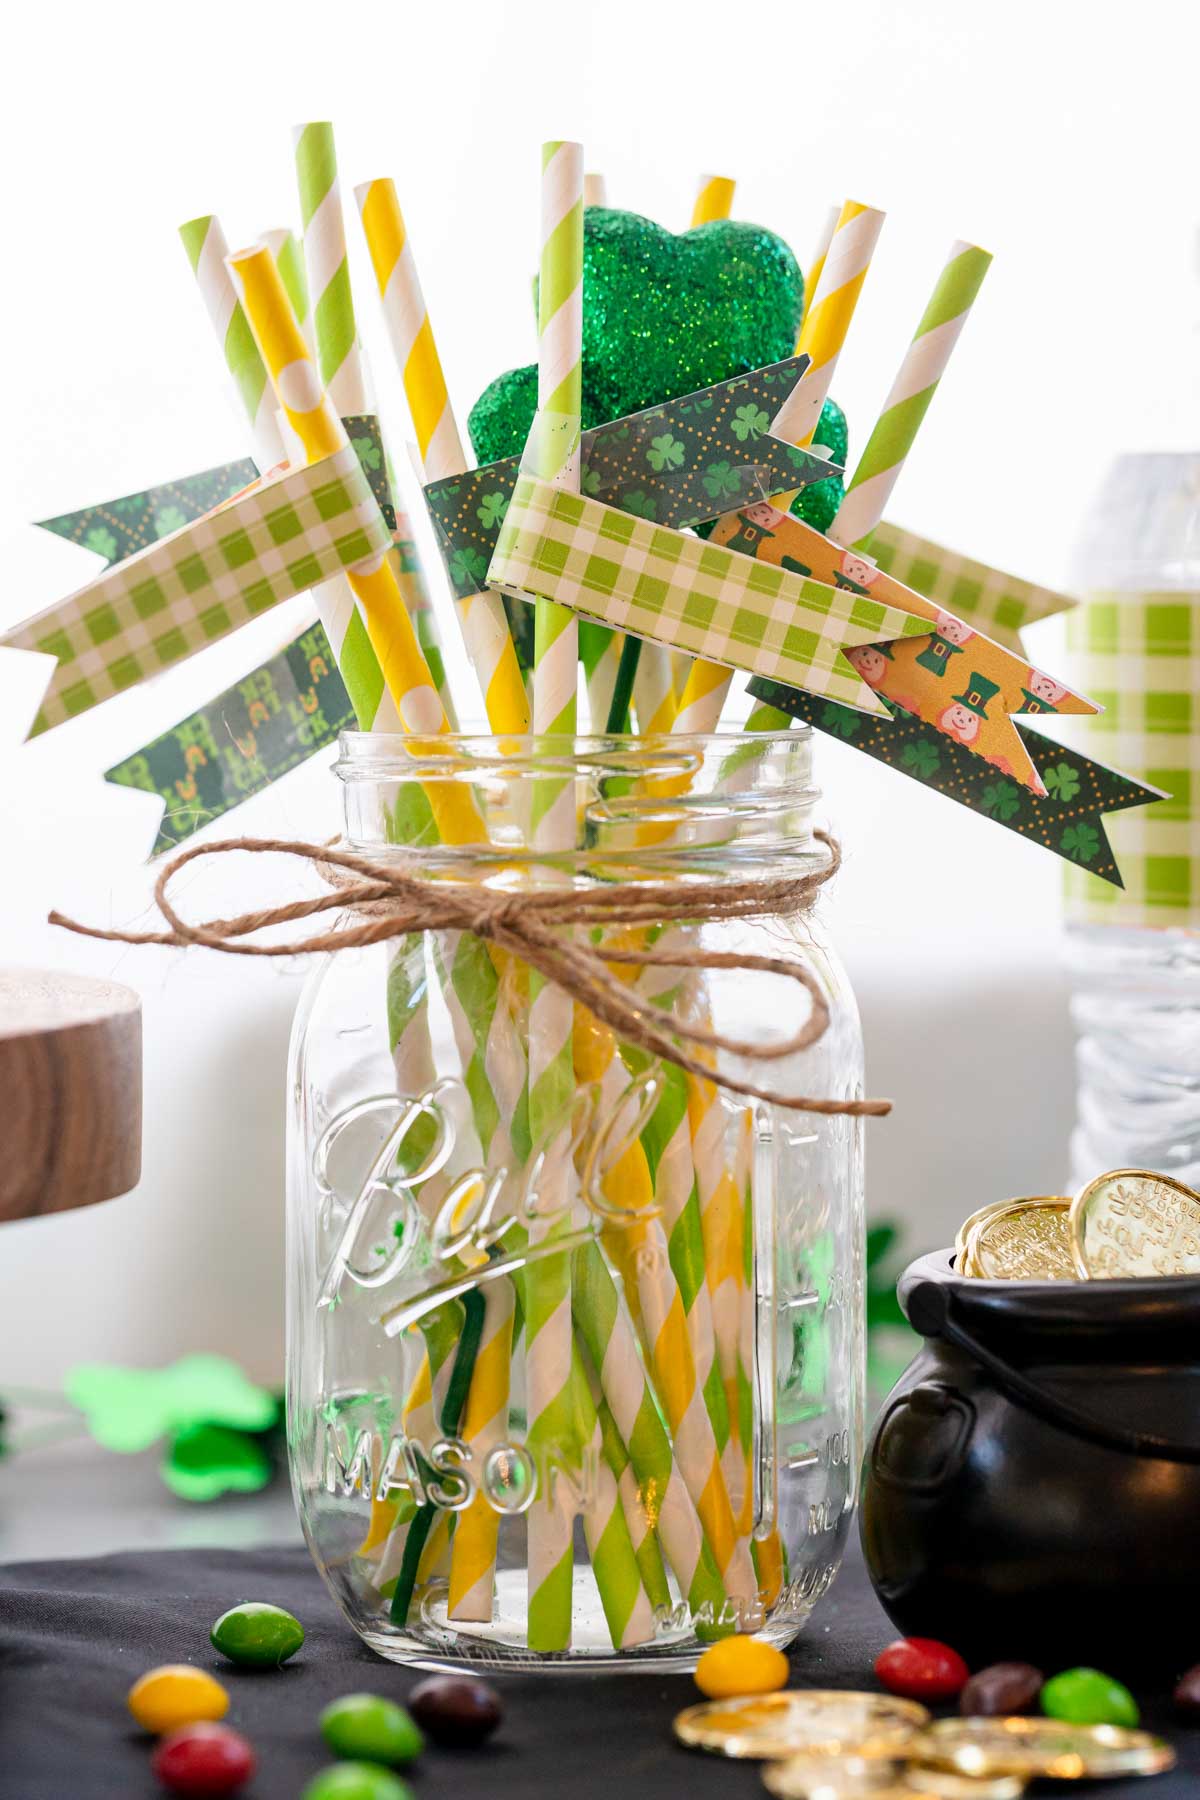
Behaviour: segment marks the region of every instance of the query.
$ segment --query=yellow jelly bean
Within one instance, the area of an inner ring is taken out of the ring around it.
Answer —
[[[148,1671],[135,1683],[127,1698],[128,1707],[136,1722],[147,1731],[161,1735],[194,1723],[220,1720],[229,1708],[229,1696],[224,1687],[205,1671],[188,1665],[164,1665]]]
[[[704,1652],[697,1665],[693,1678],[699,1688],[709,1698],[724,1698],[765,1693],[785,1687],[789,1676],[788,1661],[781,1651],[754,1637],[739,1635],[719,1640]]]

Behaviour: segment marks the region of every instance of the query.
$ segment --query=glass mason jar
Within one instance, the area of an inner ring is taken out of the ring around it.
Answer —
[[[358,1634],[381,1655],[426,1665],[689,1667],[708,1641],[737,1628],[790,1642],[836,1574],[851,1521],[862,1451],[863,1307],[862,1120],[752,1101],[617,1037],[562,991],[468,931],[432,930],[326,956],[310,975],[295,1018],[290,1073],[288,1244],[288,1426],[294,1487],[305,1534],[320,1571]],[[336,771],[344,785],[346,848],[440,882],[468,881],[501,890],[775,879],[821,868],[808,731],[648,740],[343,737]],[[802,960],[828,1002],[829,1026],[807,1049],[768,1062],[720,1051],[713,1076],[843,1101],[862,1097],[862,1049],[854,996],[812,914],[572,929],[594,945],[749,953]],[[760,971],[610,964],[636,1002],[755,1044],[792,1038],[810,1003],[789,980]],[[432,819],[467,810],[474,843],[445,848]],[[543,848],[553,819],[562,849]]]

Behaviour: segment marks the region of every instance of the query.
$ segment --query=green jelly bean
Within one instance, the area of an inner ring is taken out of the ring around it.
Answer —
[[[344,1696],[330,1703],[320,1714],[319,1726],[326,1745],[336,1755],[345,1759],[391,1765],[407,1764],[419,1755],[424,1746],[424,1736],[406,1710],[388,1699],[367,1693],[356,1693]]]
[[[342,1762],[320,1772],[304,1789],[300,1800],[414,1800],[413,1790],[404,1782],[382,1767],[363,1762]]]
[[[302,1646],[305,1636],[303,1628],[295,1617],[283,1609],[269,1603],[247,1602],[228,1610],[213,1624],[209,1638],[214,1647],[235,1664],[256,1667],[279,1667]]]
[[[1079,1667],[1064,1671],[1047,1681],[1041,1690],[1041,1707],[1046,1716],[1079,1725],[1108,1724],[1135,1728],[1139,1722],[1139,1709],[1132,1695],[1123,1684],[1095,1669]]]

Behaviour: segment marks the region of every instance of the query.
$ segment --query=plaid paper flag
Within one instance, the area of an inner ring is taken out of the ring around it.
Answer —
[[[518,480],[487,577],[491,586],[523,598],[542,597],[600,619],[604,624],[716,662],[793,685],[878,715],[886,710],[843,658],[845,648],[929,632],[927,622],[865,597],[811,582],[738,553],[635,517],[523,475]]]
[[[684,528],[784,489],[802,488],[838,472],[840,467],[812,449],[796,448],[770,435],[770,427],[810,361],[800,355],[583,432],[581,442],[581,489],[588,497],[671,527]],[[482,585],[517,478],[519,458],[514,457],[431,483],[423,490],[456,596],[469,599]]]
[[[32,732],[36,736],[195,653],[283,600],[389,547],[390,535],[351,445],[335,455],[244,493],[225,506],[111,568],[87,586],[6,634],[0,643],[55,655],[59,663]]]
[[[1146,813],[1117,820],[1111,832],[1124,877],[1124,893],[1105,888],[1079,869],[1065,871],[1066,915],[1076,922],[1148,926],[1200,927],[1200,595],[1167,591],[1133,594],[1104,591],[1089,596],[1067,621],[1068,645],[1106,712],[1071,729],[1072,742],[1112,758],[1169,796]]]
[[[869,549],[879,568],[1012,651],[1024,655],[1019,633],[1029,624],[1072,608],[1076,603],[1073,598],[1027,582],[952,551],[886,522],[876,527]]]

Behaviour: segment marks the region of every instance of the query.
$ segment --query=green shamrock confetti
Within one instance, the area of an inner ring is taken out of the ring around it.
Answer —
[[[218,1355],[198,1354],[184,1358],[162,1370],[136,1369],[104,1364],[81,1364],[69,1372],[65,1385],[66,1397],[84,1413],[91,1435],[104,1447],[124,1454],[145,1450],[162,1437],[199,1425],[220,1425],[251,1432],[265,1430],[276,1420],[277,1402],[268,1391],[253,1384],[235,1363]]]
[[[274,1474],[273,1461],[258,1438],[215,1424],[193,1423],[173,1434],[159,1471],[164,1484],[179,1497],[190,1502],[208,1502],[228,1492],[257,1492],[269,1484]]]

